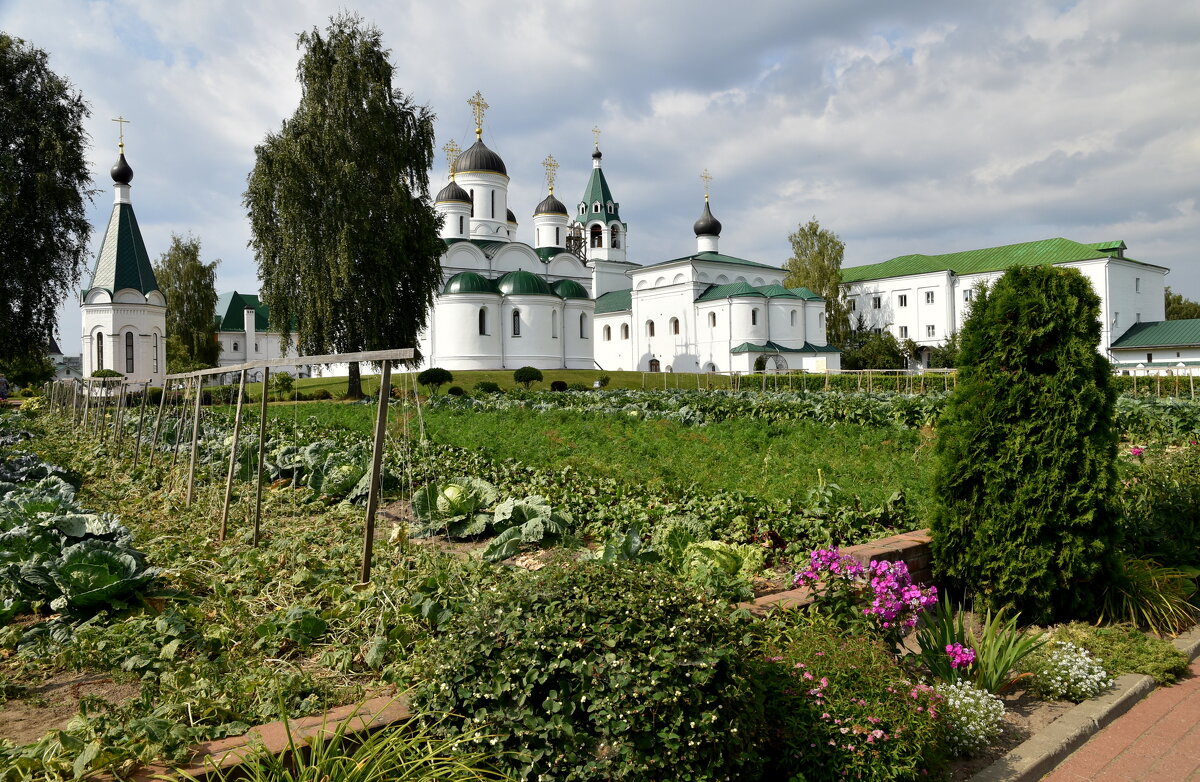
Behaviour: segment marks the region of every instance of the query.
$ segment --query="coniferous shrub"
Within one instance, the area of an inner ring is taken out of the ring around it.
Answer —
[[[933,489],[935,505],[931,527],[934,568],[947,583],[974,594],[980,607],[1017,609],[1025,620],[1042,623],[1092,616],[1113,568],[1118,532],[1114,497],[1116,442],[1113,420],[1115,400],[1108,361],[1098,354],[1100,301],[1080,272],[1041,266],[1010,269],[990,290],[979,293],[962,331],[958,386],[939,423]]]

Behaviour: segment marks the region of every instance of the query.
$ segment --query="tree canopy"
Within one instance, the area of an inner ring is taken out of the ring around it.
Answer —
[[[86,259],[90,229],[85,209],[93,194],[85,153],[87,139],[82,122],[90,113],[88,106],[67,80],[50,71],[46,53],[0,31],[0,266],[4,271],[4,283],[0,287],[0,361],[45,354],[55,322],[56,310],[69,291],[77,287]]]
[[[805,287],[824,298],[826,303],[826,330],[829,343],[841,347],[845,345],[851,331],[848,307],[842,293],[840,269],[842,265],[845,245],[834,232],[821,227],[814,216],[807,224],[802,224],[789,237],[793,250],[793,255],[785,264],[787,271],[784,283],[785,287]]]
[[[931,525],[933,559],[946,584],[974,593],[977,608],[1011,607],[1021,612],[1023,621],[1041,623],[1093,617],[1114,570],[1117,544],[1115,394],[1109,362],[1098,353],[1100,301],[1088,281],[1078,270],[1038,266],[1011,268],[993,287],[978,294],[960,334],[959,382],[938,425],[937,464],[931,493],[936,503]]]
[[[167,364],[168,372],[183,372],[217,365],[220,347],[216,340],[214,316],[217,300],[215,285],[215,274],[219,259],[207,264],[200,260],[200,240],[191,236],[184,238],[172,233],[170,246],[155,265],[154,272],[160,288],[166,299]]]
[[[271,325],[305,354],[415,347],[441,280],[439,258],[445,247],[439,236],[440,218],[431,207],[427,176],[433,160],[433,114],[392,85],[393,70],[379,30],[352,13],[335,16],[324,34],[315,28],[299,35],[301,100],[292,117],[256,148],[256,162],[244,196],[262,285],[261,298],[271,311]],[[357,364],[352,364],[348,395],[360,396]]]
[[[1200,319],[1200,303],[1186,298],[1182,294],[1174,293],[1169,286],[1165,288],[1165,320]]]

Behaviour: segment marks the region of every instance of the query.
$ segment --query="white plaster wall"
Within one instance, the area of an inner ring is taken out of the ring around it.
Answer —
[[[515,295],[504,297],[502,303],[502,335],[504,355],[503,369],[514,369],[524,366],[532,366],[542,369],[561,368],[563,352],[561,330],[563,302],[558,297],[538,295]],[[551,337],[551,313],[557,313],[559,320],[559,337]],[[513,312],[518,310],[520,319],[520,335],[513,335]]]
[[[489,172],[461,172],[456,175],[456,180],[463,189],[472,194],[474,203],[473,215],[470,219],[470,238],[492,241],[509,241],[507,215],[508,205],[507,194],[509,179],[506,175]],[[494,210],[491,195],[495,193]]]
[[[630,312],[620,312],[595,315],[594,323],[593,356],[603,370],[612,371],[631,369],[634,365],[632,350],[632,328]],[[621,338],[621,325],[630,326],[630,338]],[[611,339],[604,339],[604,330],[606,326],[610,329]]]
[[[89,376],[100,369],[113,369],[133,380],[150,380],[151,384],[161,385],[165,371],[166,354],[165,335],[165,307],[145,303],[145,298],[139,292],[136,297],[141,303],[134,302],[128,291],[117,291],[119,303],[106,303],[109,297],[107,292],[91,291],[85,299],[86,303],[81,306],[81,349],[84,377]],[[134,369],[132,373],[127,372],[125,333],[130,331],[134,333]],[[95,336],[98,332],[104,335],[104,367],[96,366]],[[158,348],[157,363],[155,355],[155,340],[156,336]]]
[[[563,311],[564,328],[561,332],[564,352],[563,357],[563,367],[570,369],[592,369],[596,367],[593,361],[593,345],[595,338],[594,302],[577,299],[565,300]]]
[[[503,308],[500,295],[474,294],[455,294],[439,297],[432,315],[432,327],[427,329],[431,345],[423,363],[426,367],[437,366],[450,370],[491,369],[503,366],[502,350]],[[479,334],[479,311],[487,307],[486,334]]]
[[[1062,266],[1079,269],[1092,283],[1094,289],[1101,298],[1101,352],[1108,355],[1110,345],[1138,321],[1149,322],[1165,320],[1165,269],[1135,263],[1121,259],[1104,259],[1096,261],[1070,263]]]

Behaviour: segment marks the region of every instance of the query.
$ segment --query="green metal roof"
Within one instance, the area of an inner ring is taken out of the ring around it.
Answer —
[[[244,330],[244,310],[249,307],[255,311],[255,332],[268,332],[269,309],[266,305],[262,304],[256,295],[238,293],[234,291],[219,294],[214,316],[215,324],[218,331],[235,331],[240,332]]]
[[[530,272],[522,270],[516,270],[503,275],[496,283],[498,290],[505,295],[547,295],[552,296],[556,295],[545,280],[539,276]]]
[[[1083,244],[1062,238],[1049,239],[997,247],[931,256],[919,254],[901,256],[884,262],[842,269],[842,282],[847,283],[950,270],[959,275],[998,271],[1020,266],[1050,265],[1118,256],[1123,251],[1124,243],[1120,241]],[[1124,259],[1134,263],[1142,263],[1128,258]]]
[[[551,287],[555,294],[564,299],[577,299],[590,300],[588,293],[578,282],[572,280],[564,279],[552,283]]]
[[[586,213],[581,215],[577,212],[573,217],[573,221],[584,224],[595,220],[599,220],[607,224],[615,220],[619,221],[619,204],[613,200],[608,184],[601,168],[593,168],[580,202],[586,207]],[[592,206],[596,202],[600,202],[600,212],[594,212]],[[614,207],[609,212],[608,205],[611,201]]]
[[[130,288],[137,290],[144,295],[159,289],[131,203],[116,203],[114,207],[97,258],[97,262],[87,289],[100,288],[113,293],[119,290]]]
[[[748,342],[739,345],[730,351],[735,354],[744,353],[807,353],[811,354],[824,353],[841,353],[840,349],[830,345],[816,345],[806,342],[802,348],[796,348],[786,347],[772,341],[768,341],[760,345]]]
[[[571,255],[578,260],[578,257],[573,254],[568,252],[565,248],[551,246],[549,247],[536,248],[536,252],[543,262],[548,262],[559,255],[566,254]]]
[[[1111,349],[1154,348],[1159,347],[1200,347],[1200,319],[1186,319],[1136,323],[1111,344]]]
[[[613,291],[603,294],[596,299],[595,315],[631,310],[631,305],[632,291],[628,289]]]
[[[460,294],[474,293],[497,294],[496,286],[490,281],[481,275],[474,272],[465,271],[454,275],[446,283],[443,289],[443,294]]]
[[[724,299],[732,297],[751,297],[766,298],[766,294],[760,289],[743,282],[738,282],[720,285],[710,285],[695,301],[710,301]]]
[[[780,267],[760,263],[708,251],[661,262],[642,267],[648,269],[683,262],[700,262],[768,269],[777,272],[785,271]]]
[[[824,301],[823,297],[805,287],[787,289],[802,299]]]

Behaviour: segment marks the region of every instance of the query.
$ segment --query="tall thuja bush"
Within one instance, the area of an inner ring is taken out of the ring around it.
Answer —
[[[1096,350],[1099,339],[1099,299],[1079,271],[1042,267],[1013,268],[988,291],[981,291],[961,332],[960,380],[939,424],[934,483],[935,509],[931,527],[934,566],[946,583],[973,593],[983,608],[1014,607],[1026,620],[1041,623],[1091,616],[1097,611],[1096,599],[1112,572],[1117,532],[1114,500],[1116,439],[1113,423],[1115,392],[1110,383],[1110,365]]]

